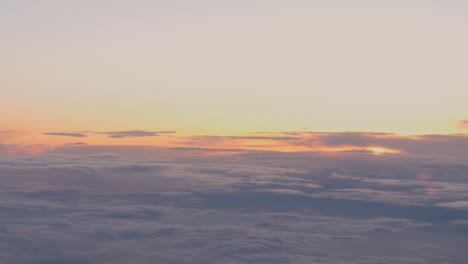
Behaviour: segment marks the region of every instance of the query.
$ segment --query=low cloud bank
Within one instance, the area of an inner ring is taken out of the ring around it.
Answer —
[[[0,257],[7,263],[288,263],[402,263],[465,263],[468,256],[465,249],[467,238],[468,164],[457,159],[447,160],[405,156],[388,156],[384,157],[351,153],[296,153],[250,152],[229,156],[175,155],[175,149],[170,157],[162,150],[136,148],[130,153],[128,148],[103,148],[87,146],[70,146],[56,151],[34,157],[12,158],[0,158]]]

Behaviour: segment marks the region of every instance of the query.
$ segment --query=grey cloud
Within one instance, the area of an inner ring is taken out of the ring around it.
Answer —
[[[0,144],[0,149],[7,149],[12,148],[16,145],[3,144]]]
[[[297,141],[292,141],[291,144],[307,145],[312,144],[318,144],[322,146],[329,147],[351,146],[364,147],[379,146],[403,151],[403,154],[453,158],[464,157],[468,156],[468,135],[463,134],[443,135],[434,135],[402,136],[397,134],[383,133],[351,132],[324,133],[304,132],[295,132],[302,139]],[[366,151],[353,151],[355,154],[363,153]]]
[[[212,148],[192,147],[194,148],[186,147],[175,147],[170,149],[177,151],[179,151],[180,153],[185,152],[190,152],[194,153],[199,152],[232,152],[233,154],[238,153],[243,153],[254,152],[252,151],[240,148]]]
[[[442,207],[453,208],[460,209],[464,209],[468,210],[468,200],[463,200],[465,201],[455,201],[451,202],[441,203],[436,204],[436,206]]]
[[[318,140],[325,145],[336,146],[346,145],[359,146],[367,146],[381,143],[387,141],[376,136],[393,135],[391,134],[373,133],[351,132],[344,132],[342,133],[313,133],[313,135],[317,136]]]
[[[99,132],[91,131],[69,132],[48,132],[44,133],[44,135],[55,136],[78,137],[85,137],[90,133],[98,134],[107,135],[111,138],[117,138],[140,137],[152,137],[159,136],[167,134],[173,134],[177,132],[173,131],[156,131],[134,130],[129,130],[127,131],[119,131]]]
[[[468,156],[468,135],[463,134],[443,135],[422,135],[408,136],[396,134],[386,133],[350,132],[324,133],[308,132],[283,132],[283,136],[202,136],[190,137],[184,142],[186,149],[201,150],[203,149],[216,150],[218,145],[230,140],[261,140],[282,141],[286,146],[297,147],[305,149],[310,146],[310,150],[320,152],[320,147],[355,147],[356,149],[342,151],[350,154],[361,155],[368,155],[374,152],[364,149],[377,146],[401,151],[393,155],[404,155],[432,157],[447,159],[461,159]],[[239,149],[240,152],[254,152],[243,149]]]
[[[34,157],[12,158],[0,157],[0,257],[11,264],[42,263],[305,263],[356,264],[369,263],[414,264],[465,263],[468,256],[464,248],[467,242],[466,225],[461,224],[468,216],[468,212],[458,206],[440,206],[453,201],[467,201],[467,172],[466,163],[414,156],[396,157],[378,157],[349,154],[249,152],[234,156],[208,157],[177,155],[168,158],[160,152],[178,153],[178,150],[165,150],[161,148],[74,146]],[[430,194],[420,191],[435,185],[438,191]],[[422,171],[430,173],[431,177],[419,177]],[[134,155],[123,155],[129,151]]]
[[[63,145],[65,146],[85,146],[89,144],[82,142],[74,142],[72,143],[67,143]]]
[[[280,141],[284,141],[297,140],[301,138],[289,136],[194,136],[193,139],[217,140],[233,139],[234,140],[263,140]]]
[[[173,131],[155,131],[135,130],[131,130],[127,131],[121,131],[101,132],[94,132],[97,134],[102,134],[107,135],[112,138],[118,138],[137,137],[153,137],[162,135],[167,134],[173,134],[177,132]]]
[[[233,154],[247,154],[256,152],[241,147],[226,149],[219,148],[218,144],[223,143],[227,140],[263,140],[280,141],[287,145],[305,147],[309,147],[313,150],[313,146],[322,147],[346,147],[351,146],[363,148],[375,146],[399,150],[402,152],[396,155],[431,157],[447,160],[461,160],[468,156],[468,135],[461,134],[449,135],[431,135],[403,136],[395,134],[385,133],[377,133],[355,132],[331,133],[295,132],[284,132],[285,136],[201,136],[186,138],[184,142],[180,142],[183,146],[170,149],[158,148],[157,147],[135,148],[133,153],[153,150],[157,150],[170,156],[181,156],[184,151],[189,155],[194,155],[198,150],[201,154],[204,152],[215,152],[219,151],[228,152],[233,152]],[[152,137],[176,133],[172,131],[154,131],[132,130],[130,131],[98,132],[92,132],[94,133],[107,135],[112,138],[143,137]],[[356,149],[358,150],[342,151],[348,154],[361,155],[368,155],[373,153],[372,151]],[[76,152],[88,150],[94,147],[89,145],[89,148],[83,148],[72,150]],[[123,150],[126,147],[118,146],[106,146],[115,150],[119,148]],[[258,153],[265,153],[274,151],[255,151]]]
[[[38,150],[43,148],[43,146],[41,145],[28,145],[8,144],[4,144],[0,143],[0,157],[3,156],[12,156],[29,155],[32,153],[36,153],[40,151]]]
[[[45,135],[52,136],[56,136],[73,137],[80,137],[80,138],[88,136],[84,133],[76,132],[47,132],[43,134]]]

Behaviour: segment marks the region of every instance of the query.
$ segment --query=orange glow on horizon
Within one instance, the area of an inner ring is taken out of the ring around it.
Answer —
[[[351,144],[341,145],[327,144],[327,136],[336,137],[341,133],[309,133],[305,132],[283,133],[261,133],[226,136],[192,136],[184,134],[163,134],[155,136],[148,136],[115,138],[105,134],[93,132],[83,132],[84,137],[74,137],[46,135],[42,132],[35,132],[29,131],[26,133],[22,132],[9,136],[7,144],[22,146],[18,151],[13,150],[8,153],[40,154],[60,147],[91,146],[134,146],[162,148],[200,149],[198,156],[204,149],[207,155],[233,155],[250,151],[268,151],[288,153],[301,152],[324,152],[328,153],[351,152],[358,152],[367,153],[379,156],[391,154],[402,154],[403,150],[391,148],[383,145],[355,145]],[[424,140],[424,136],[409,136],[388,134],[356,133],[356,137],[369,138],[395,138],[419,141]]]
[[[397,154],[402,152],[399,150],[392,149],[381,147],[371,147],[367,149],[367,150],[371,151],[374,155],[378,155],[389,154]]]

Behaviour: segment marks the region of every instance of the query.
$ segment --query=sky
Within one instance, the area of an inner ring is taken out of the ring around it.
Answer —
[[[2,0],[0,4],[0,28],[2,35],[0,69],[3,73],[0,82],[2,119],[0,125],[5,130],[22,130],[35,134],[56,131],[84,131],[173,130],[185,135],[213,134],[218,135],[235,135],[254,132],[312,131],[329,132],[355,131],[400,133],[405,134],[462,133],[456,122],[467,118],[468,78],[466,74],[468,67],[468,4],[464,1],[301,1],[212,1],[110,1],[106,0],[90,1],[16,1]],[[31,143],[44,143],[48,139],[40,138]]]
[[[0,0],[0,259],[9,264],[151,264],[286,263],[297,264],[465,264],[468,257],[468,103],[468,2],[463,0],[235,0],[161,0]]]

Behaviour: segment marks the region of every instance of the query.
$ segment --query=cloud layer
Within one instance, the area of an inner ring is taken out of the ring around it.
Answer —
[[[330,153],[287,153],[251,151],[236,155],[220,156],[198,155],[206,150],[188,150],[139,147],[103,147],[78,145],[65,147],[34,157],[12,158],[0,158],[0,257],[7,263],[254,263],[347,263],[390,264],[465,263],[468,256],[464,248],[467,241],[468,162],[459,158],[439,159],[417,155],[399,155],[381,156],[352,152]]]

